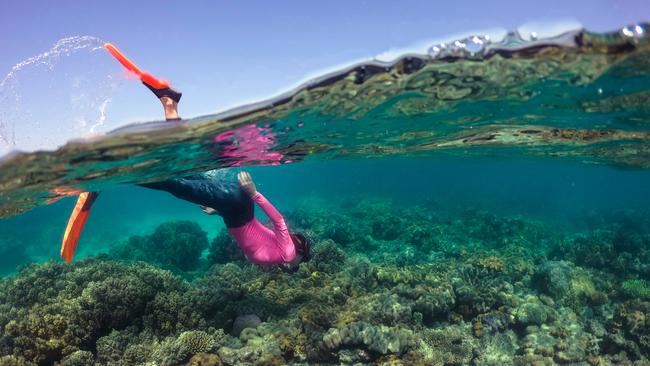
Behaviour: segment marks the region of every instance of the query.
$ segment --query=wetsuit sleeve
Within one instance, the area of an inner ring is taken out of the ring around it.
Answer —
[[[291,262],[295,257],[295,247],[291,239],[287,225],[283,217],[277,209],[260,193],[258,191],[250,198],[259,205],[272,222],[277,240],[276,242],[280,249],[282,258],[286,262]]]

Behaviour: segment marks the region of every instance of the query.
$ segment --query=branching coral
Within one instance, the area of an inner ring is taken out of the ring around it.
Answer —
[[[512,292],[512,287],[509,283],[508,279],[502,272],[485,267],[481,267],[467,264],[460,267],[456,272],[452,278],[452,282],[456,296],[456,301],[457,311],[464,315],[475,315],[487,312],[499,306],[507,303],[508,298],[508,294]]]
[[[398,328],[378,327],[362,322],[354,322],[339,328],[331,328],[323,337],[323,345],[330,351],[335,350],[342,346],[358,346],[367,347],[368,350],[382,354],[394,353],[395,354],[400,354],[404,352],[413,345],[413,335],[410,330]]]
[[[632,280],[627,280],[622,282],[621,286],[624,292],[629,296],[633,298],[648,300],[650,299],[650,287],[647,282],[647,281],[639,279],[634,279]]]
[[[477,342],[470,336],[469,331],[457,326],[450,326],[443,329],[425,329],[420,333],[421,338],[411,357],[412,360],[421,364],[441,366],[446,365],[456,365],[469,364],[474,357],[474,352],[477,346]]]

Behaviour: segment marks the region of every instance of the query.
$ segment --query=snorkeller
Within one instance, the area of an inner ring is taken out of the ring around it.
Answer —
[[[248,172],[238,172],[237,182],[224,178],[218,169],[198,174],[154,183],[139,184],[144,187],[168,192],[179,198],[200,205],[205,214],[221,216],[227,228],[239,247],[251,262],[262,265],[273,265],[277,264],[294,265],[310,259],[310,242],[303,234],[290,232],[282,215],[256,188],[251,176]],[[177,108],[182,94],[172,88],[156,89],[144,83],[163,104],[166,121],[180,120]],[[273,229],[268,228],[255,218],[254,211],[255,203],[259,206],[271,220]]]
[[[302,233],[290,233],[282,215],[257,189],[249,173],[239,172],[236,183],[233,179],[223,179],[222,170],[212,170],[191,176],[140,185],[144,187],[168,192],[177,197],[199,205],[206,214],[221,216],[227,228],[239,247],[251,262],[262,265],[275,265],[279,264],[291,267],[299,263],[310,259],[310,242]],[[179,121],[178,105],[183,94],[172,88],[167,81],[155,78],[147,72],[140,69],[114,46],[106,43],[105,48],[128,70],[139,76],[143,84],[152,91],[162,104],[166,121]],[[68,262],[72,261],[82,229],[88,217],[92,205],[99,192],[84,192],[79,195],[77,203],[70,218],[65,232],[60,255]],[[254,213],[255,203],[259,206],[271,220],[273,229],[269,229],[256,219]],[[253,143],[261,137],[257,134],[251,134]]]

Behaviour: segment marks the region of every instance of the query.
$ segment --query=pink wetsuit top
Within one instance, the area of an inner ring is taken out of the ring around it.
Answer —
[[[259,205],[272,222],[273,226],[273,230],[266,227],[255,218],[242,226],[234,228],[229,228],[229,231],[237,243],[239,247],[250,261],[257,264],[268,265],[287,263],[293,261],[296,254],[294,245],[283,217],[269,201],[261,193],[257,192],[250,198]]]

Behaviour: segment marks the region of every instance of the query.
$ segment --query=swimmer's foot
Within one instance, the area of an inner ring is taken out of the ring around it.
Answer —
[[[148,84],[144,82],[143,81],[143,85],[144,85],[151,90],[158,99],[162,99],[164,97],[170,98],[173,102],[179,103],[182,96],[182,93],[174,89],[169,87],[160,89],[156,89]]]
[[[161,102],[164,108],[165,117],[167,121],[174,120],[180,120],[178,112],[178,104],[182,96],[182,93],[174,89],[169,87],[157,89],[148,84],[144,82],[142,83],[152,91]]]

